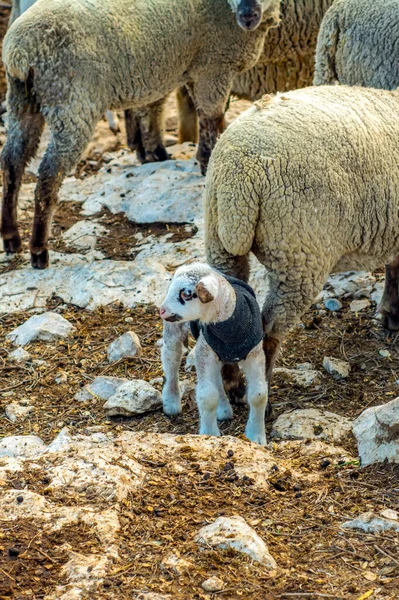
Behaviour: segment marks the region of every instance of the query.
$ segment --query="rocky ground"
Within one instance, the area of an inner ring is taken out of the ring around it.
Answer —
[[[248,442],[243,435],[247,413],[246,405],[235,406],[234,420],[222,424],[222,439],[197,437],[198,418],[194,400],[195,373],[190,353],[180,372],[184,383],[183,414],[171,421],[160,410],[162,328],[156,308],[177,265],[203,256],[202,183],[192,145],[176,146],[176,113],[172,98],[167,108],[166,135],[174,162],[139,166],[124,144],[124,133],[112,135],[105,121],[100,123],[85,156],[63,186],[50,244],[51,266],[45,272],[31,270],[27,253],[11,260],[0,252],[0,598],[37,598],[75,600],[92,597],[153,600],[317,598],[391,600],[399,596],[399,472],[396,464],[372,461],[398,460],[399,336],[382,331],[375,310],[382,288],[382,273],[352,273],[332,277],[310,311],[284,344],[271,388],[276,421],[268,426],[269,445],[264,449]],[[30,165],[24,179],[19,214],[26,249],[32,221],[32,199],[38,160]],[[264,271],[254,263],[252,281],[260,299],[264,293]],[[228,115],[231,120],[246,107],[246,103],[233,101]],[[0,27],[8,14],[0,9]],[[5,132],[1,127],[0,142],[4,144]]]

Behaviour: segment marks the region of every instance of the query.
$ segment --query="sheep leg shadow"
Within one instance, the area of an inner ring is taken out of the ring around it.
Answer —
[[[33,81],[30,76],[26,83],[21,81],[9,78],[8,82],[9,90],[8,105],[9,109],[8,120],[8,134],[1,158],[3,173],[3,197],[1,223],[1,230],[5,252],[9,254],[17,253],[22,250],[21,238],[18,231],[17,210],[18,195],[21,187],[22,179],[26,166],[35,155],[39,144],[44,125],[44,120],[33,91]]]
[[[381,312],[383,327],[391,331],[399,331],[399,255],[393,261],[385,266],[385,285],[383,295],[379,307],[380,314]]]
[[[198,119],[194,103],[186,86],[183,86],[177,89],[176,95],[179,119],[178,142],[181,143],[187,142],[198,143]]]

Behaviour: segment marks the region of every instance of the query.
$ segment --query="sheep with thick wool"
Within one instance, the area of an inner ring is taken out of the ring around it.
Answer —
[[[255,66],[236,76],[231,89],[231,95],[253,101],[268,93],[282,92],[311,85],[313,77],[316,45],[319,29],[324,15],[334,0],[285,0],[281,5],[281,20],[279,26],[270,30],[265,38],[264,47],[259,60]],[[127,116],[128,143],[131,149],[137,151],[139,157],[142,161],[161,160],[165,157],[166,151],[161,154],[158,149],[163,146],[162,135],[162,102],[151,108],[144,109],[133,115],[131,110]],[[198,120],[195,105],[187,87],[182,86],[177,92],[177,100],[179,116],[179,142],[198,142]]]
[[[249,278],[249,255],[251,250],[267,270],[268,291],[263,304],[262,314],[268,383],[282,341],[289,329],[296,324],[318,295],[330,272],[352,269],[374,269],[387,262],[385,288],[380,307],[387,329],[399,330],[399,290],[397,274],[399,264],[399,92],[340,86],[322,86],[306,88],[274,97],[264,97],[229,126],[216,145],[210,161],[205,187],[205,246],[208,263],[224,273],[245,280]],[[179,334],[175,332],[173,344],[179,350]]]
[[[325,16],[321,26],[317,44],[314,84],[319,85],[338,83],[348,85],[354,85],[392,90],[399,86],[399,54],[397,46],[399,35],[399,0],[336,0]]]
[[[16,204],[25,164],[35,155],[45,120],[51,131],[51,140],[40,166],[35,196],[35,211],[33,231],[30,245],[32,266],[44,269],[48,264],[47,245],[52,215],[56,204],[58,191],[65,176],[78,160],[92,136],[96,124],[106,109],[139,108],[156,102],[178,86],[191,81],[200,115],[200,139],[198,157],[204,172],[216,139],[223,127],[224,110],[232,82],[236,74],[256,63],[262,50],[265,36],[269,28],[278,22],[280,0],[96,0],[94,11],[92,0],[39,0],[15,21],[6,34],[3,46],[3,60],[6,69],[8,86],[7,100],[8,134],[2,155],[3,177],[3,204],[1,229],[6,253],[20,252],[21,241],[18,231]]]

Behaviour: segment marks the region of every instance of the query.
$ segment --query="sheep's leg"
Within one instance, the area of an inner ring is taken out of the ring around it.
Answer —
[[[118,116],[116,112],[109,110],[107,110],[105,114],[110,130],[116,135],[120,130],[120,125]]]
[[[224,129],[224,114],[232,82],[230,79],[221,77],[219,72],[215,77],[209,74],[202,80],[190,87],[190,92],[195,104],[199,119],[199,141],[197,153],[197,159],[200,163],[201,173],[205,175],[210,156],[218,138]]]
[[[232,419],[233,415],[233,410],[225,390],[223,381],[222,376],[217,376],[218,391],[219,397],[217,409],[217,420],[222,421],[228,420]]]
[[[198,119],[194,103],[187,87],[183,86],[177,90],[176,95],[177,102],[179,123],[178,138],[179,143],[190,142],[197,143],[198,139]]]
[[[383,295],[379,307],[379,311],[383,316],[383,326],[390,331],[399,331],[399,255],[393,261],[385,266],[385,285]]]
[[[163,112],[165,100],[163,99],[135,112],[131,109],[125,110],[125,119],[128,145],[131,151],[136,151],[137,157],[141,163],[164,161],[170,158],[164,145],[162,133],[163,127]]]
[[[200,335],[196,348],[196,362],[197,376],[196,397],[200,418],[200,435],[206,435],[219,436],[220,434],[217,422],[217,412],[219,401],[220,391],[223,386],[221,375],[221,369],[222,365],[217,356]]]
[[[161,352],[161,356],[164,375],[164,384],[162,392],[163,410],[166,415],[173,416],[180,413],[182,409],[179,379],[179,370],[183,353],[184,347],[187,343],[188,332],[185,324],[164,322],[163,337],[163,344]]]
[[[265,420],[265,414],[268,403],[268,389],[265,374],[265,355],[262,348],[262,343],[260,343],[241,364],[247,379],[247,398],[250,409],[245,434],[248,439],[254,442],[262,445],[266,445]]]
[[[10,253],[20,252],[22,248],[20,235],[18,231],[17,212],[17,203],[23,175],[26,166],[36,154],[44,124],[44,120],[28,81],[26,85],[22,82],[8,78],[9,87],[8,104],[8,130],[7,139],[1,157],[1,161],[3,172],[3,196],[1,226],[1,232],[3,239],[5,252]]]
[[[33,229],[30,244],[32,267],[42,269],[47,267],[49,263],[49,256],[47,247],[53,215],[58,198],[58,193],[64,178],[75,165],[86,147],[94,131],[95,126],[101,115],[101,111],[95,119],[89,119],[87,114],[85,120],[80,120],[78,126],[75,119],[71,119],[70,112],[55,109],[48,112],[47,121],[52,132],[52,136],[39,168],[38,182],[35,191],[35,208]]]

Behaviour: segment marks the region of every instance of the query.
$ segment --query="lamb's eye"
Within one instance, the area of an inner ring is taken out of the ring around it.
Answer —
[[[193,295],[193,293],[189,290],[183,289],[182,291],[181,289],[180,296],[182,300],[188,301],[192,299]]]

